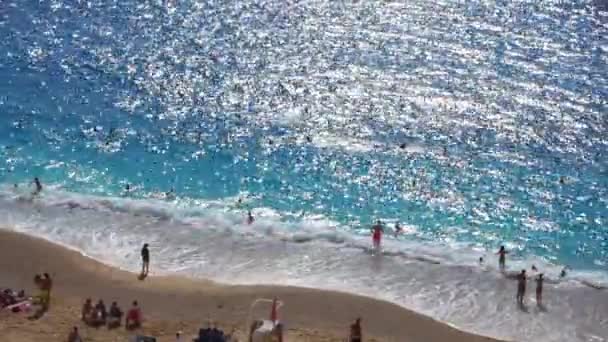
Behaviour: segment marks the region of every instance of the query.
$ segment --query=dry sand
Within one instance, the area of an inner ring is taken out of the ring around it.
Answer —
[[[126,341],[129,334],[122,329],[114,330],[88,328],[79,322],[80,308],[83,300],[89,296],[95,301],[101,297],[107,305],[116,300],[124,311],[133,300],[138,300],[144,312],[145,321],[140,333],[156,336],[161,341],[174,341],[174,333],[181,329],[189,342],[201,326],[206,326],[209,319],[217,322],[218,326],[226,331],[237,329],[240,342],[245,340],[245,327],[250,303],[257,297],[271,298],[276,296],[286,303],[280,314],[288,330],[286,341],[345,341],[350,323],[358,316],[363,317],[364,341],[428,342],[441,341],[459,342],[496,341],[462,332],[429,318],[384,301],[336,292],[281,286],[232,286],[178,277],[149,277],[143,281],[137,280],[137,275],[107,266],[73,251],[43,240],[0,229],[0,286],[34,292],[33,281],[34,274],[47,272],[54,278],[54,285],[50,311],[38,320],[28,320],[27,315],[0,312],[0,342],[65,341],[71,326],[79,326],[86,341]],[[265,309],[257,313],[257,318],[267,318],[269,311]]]

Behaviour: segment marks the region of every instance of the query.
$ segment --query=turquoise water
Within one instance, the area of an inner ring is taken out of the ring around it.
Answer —
[[[378,218],[390,226],[399,220],[406,233],[387,240],[389,253],[410,253],[459,266],[471,264],[505,244],[516,267],[537,263],[555,276],[567,264],[581,283],[604,284],[608,264],[608,173],[607,152],[608,44],[608,12],[603,2],[408,1],[403,2],[259,1],[126,1],[4,1],[0,12],[0,116],[0,181],[6,186],[5,211],[16,210],[8,221],[19,229],[63,243],[123,266],[129,255],[99,255],[106,242],[135,247],[148,233],[138,230],[141,215],[171,220],[171,227],[162,224],[154,230],[160,245],[165,237],[162,229],[197,239],[190,226],[241,231],[247,208],[253,211],[259,225],[268,225],[283,240],[314,244],[319,240],[350,246],[367,246],[368,227]],[[431,291],[422,303],[393,296],[397,280],[393,278],[387,288],[331,286],[340,289],[384,297],[475,331],[520,339],[544,336],[541,330],[512,336],[507,322],[501,331],[467,322],[478,318],[437,311]],[[35,175],[48,186],[34,220],[29,206],[9,196],[13,183],[21,194]],[[92,210],[114,212],[116,234],[129,235],[130,242],[102,241],[108,226],[78,227]],[[165,271],[189,269],[187,260],[176,255],[166,260]],[[320,287],[322,271],[294,284]],[[53,221],[67,214],[53,211],[56,206],[68,205],[73,221]],[[322,248],[317,252],[337,264],[349,253],[334,256]],[[603,334],[607,322],[592,319],[586,324]],[[353,277],[353,269],[328,268],[334,274]],[[220,271],[196,274],[238,281]],[[134,189],[127,195],[123,192],[127,183]],[[592,340],[580,334],[573,339]],[[261,277],[260,282],[279,281]],[[95,244],[86,241],[92,234]]]

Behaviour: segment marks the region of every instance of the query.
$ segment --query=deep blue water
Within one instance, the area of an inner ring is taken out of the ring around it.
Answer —
[[[174,188],[176,197],[167,201],[179,207],[200,207],[219,200],[230,212],[244,215],[244,208],[233,209],[238,197],[247,198],[245,206],[261,217],[271,212],[294,231],[302,220],[321,217],[332,224],[327,229],[363,235],[377,218],[391,225],[397,221],[408,228],[399,241],[466,246],[482,254],[504,243],[518,260],[540,259],[550,265],[606,274],[608,262],[608,15],[604,2],[574,1],[469,1],[345,2],[323,1],[24,1],[0,3],[0,176],[1,183],[25,186],[35,175],[56,190],[113,198],[121,196],[126,183],[136,188],[129,197],[145,200]]]

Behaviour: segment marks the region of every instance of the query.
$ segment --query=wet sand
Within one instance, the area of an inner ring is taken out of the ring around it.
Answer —
[[[121,329],[113,330],[89,328],[80,323],[80,308],[85,298],[103,299],[107,306],[113,301],[117,301],[123,310],[127,310],[134,299],[138,301],[144,313],[145,321],[140,333],[158,337],[160,341],[174,341],[175,332],[181,330],[185,341],[190,341],[200,327],[206,327],[210,319],[226,332],[235,329],[240,341],[246,341],[246,324],[250,303],[255,299],[277,297],[285,303],[279,314],[287,329],[287,341],[345,341],[348,335],[348,327],[357,316],[363,318],[364,341],[427,342],[437,341],[464,342],[489,342],[495,340],[466,333],[393,304],[371,298],[336,292],[284,286],[233,286],[175,276],[151,276],[142,281],[135,274],[105,265],[71,250],[44,240],[0,229],[0,288],[24,289],[29,293],[34,293],[33,278],[35,274],[48,273],[54,278],[53,296],[49,312],[37,320],[28,320],[26,314],[15,314],[0,311],[0,342],[65,341],[71,326],[79,326],[86,341],[124,341],[133,334]],[[256,311],[255,318],[268,318],[269,310],[265,307]]]

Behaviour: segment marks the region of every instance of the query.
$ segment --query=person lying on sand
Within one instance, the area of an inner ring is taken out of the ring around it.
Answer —
[[[132,307],[128,312],[126,317],[125,326],[127,330],[132,330],[141,327],[142,321],[142,314],[137,301],[134,301]]]

